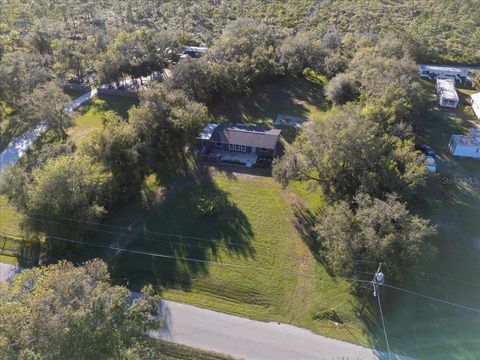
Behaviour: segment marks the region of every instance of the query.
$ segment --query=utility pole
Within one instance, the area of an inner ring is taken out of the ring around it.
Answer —
[[[381,271],[382,263],[379,263],[379,265],[377,269],[371,282],[373,286],[373,296],[376,297],[378,293],[378,284],[382,284],[384,279],[384,275]],[[367,302],[368,296],[368,289],[366,289],[364,293],[365,293],[363,303],[361,308],[359,312],[357,312],[357,316],[362,316],[364,310]]]

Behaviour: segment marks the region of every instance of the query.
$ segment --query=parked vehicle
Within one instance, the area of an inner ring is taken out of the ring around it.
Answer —
[[[435,159],[431,156],[426,156],[425,163],[426,169],[430,172],[435,173],[436,171],[436,164]]]
[[[419,146],[419,149],[427,156],[434,158],[436,157],[435,153],[432,147],[428,145],[424,144]]]

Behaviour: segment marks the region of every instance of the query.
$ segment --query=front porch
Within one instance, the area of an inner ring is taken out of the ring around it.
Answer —
[[[243,165],[247,167],[252,167],[257,161],[259,155],[252,153],[246,153],[229,151],[214,149],[212,149],[208,155],[205,156],[211,161],[218,163],[222,163],[220,162],[226,163]]]

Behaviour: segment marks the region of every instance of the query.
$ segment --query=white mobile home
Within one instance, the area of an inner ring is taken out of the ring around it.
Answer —
[[[436,86],[437,96],[440,106],[445,107],[455,108],[458,106],[459,98],[457,92],[455,88],[455,81],[452,79],[436,79]]]
[[[471,95],[472,107],[478,119],[480,119],[480,93],[476,93]]]
[[[458,156],[463,157],[476,158],[480,159],[480,132],[476,129],[471,129],[471,136],[461,135],[452,135],[449,145],[449,149],[453,156]]]

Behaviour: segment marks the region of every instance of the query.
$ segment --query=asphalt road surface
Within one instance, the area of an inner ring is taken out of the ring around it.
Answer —
[[[161,311],[165,319],[165,324],[159,331],[155,331],[151,335],[161,339],[193,347],[231,355],[238,358],[269,360],[321,360],[326,359],[330,360],[389,359],[388,354],[317,335],[307,330],[284,324],[260,322],[204,309],[189,305],[168,301],[161,301]],[[391,359],[405,359],[405,358],[392,354]]]
[[[225,314],[185,304],[161,300],[159,307],[165,321],[161,329],[149,333],[153,337],[201,349],[227,354],[239,359],[266,360],[334,360],[409,359],[392,354],[391,358],[385,353],[314,334],[308,330],[284,324],[262,322]],[[14,265],[0,263],[0,283],[5,282],[22,269]],[[131,301],[141,295],[137,293],[132,293]]]

